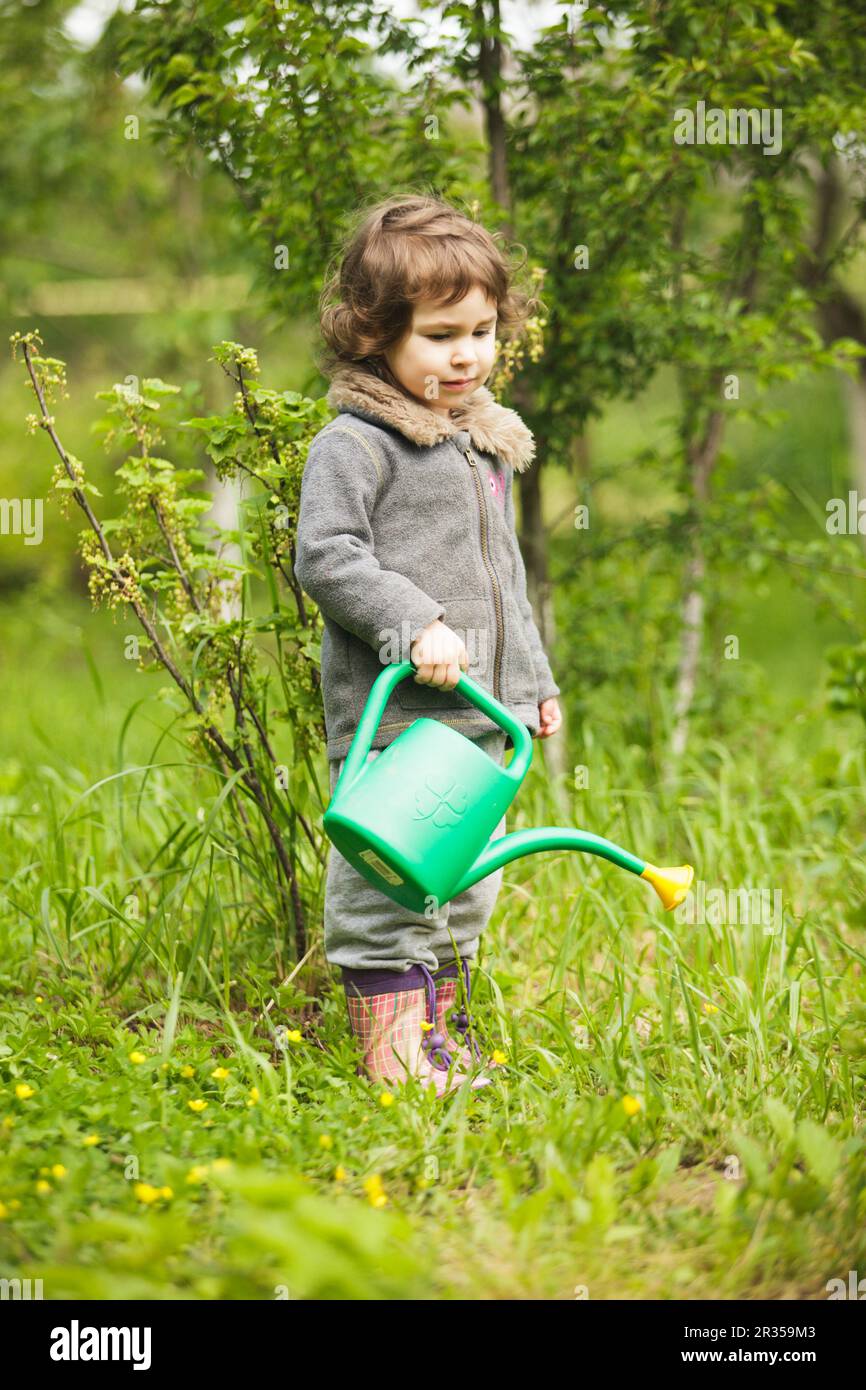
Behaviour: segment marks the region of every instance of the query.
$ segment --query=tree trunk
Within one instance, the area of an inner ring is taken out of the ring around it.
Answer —
[[[238,530],[240,523],[238,506],[240,499],[239,484],[234,480],[220,481],[213,470],[208,469],[207,487],[213,498],[213,507],[204,520],[211,521],[221,529]],[[230,621],[241,618],[241,596],[238,586],[231,580],[220,580],[219,585],[222,596],[220,604],[220,621]],[[242,559],[241,549],[234,541],[222,547],[220,555],[231,563],[240,564]]]
[[[706,565],[703,531],[704,510],[710,494],[710,481],[721,447],[726,424],[723,411],[709,407],[705,424],[700,428],[699,400],[691,397],[687,371],[680,368],[680,378],[684,409],[683,437],[690,486],[692,515],[681,612],[680,653],[676,680],[671,745],[673,760],[677,760],[686,749],[691,708],[696,688],[704,626]],[[740,278],[729,283],[726,294],[728,305],[734,297],[742,297],[741,314],[750,312],[755,302],[760,251],[763,243],[763,216],[758,206],[748,206],[743,215],[743,239],[737,261],[742,267]],[[681,251],[685,241],[686,215],[684,204],[675,209],[671,229],[671,245],[675,253]],[[725,372],[716,369],[711,380],[707,400],[719,400]],[[675,274],[675,289],[678,306],[684,296],[681,268],[677,263]]]
[[[690,712],[696,688],[704,621],[705,602],[704,597],[705,563],[702,528],[703,509],[709,497],[709,481],[717,460],[724,432],[724,417],[720,411],[712,411],[703,438],[689,450],[689,469],[695,512],[685,573],[681,624],[680,655],[677,675],[671,748],[674,758],[680,757],[686,748]]]
[[[506,212],[506,229],[512,234],[511,221],[512,205],[506,153],[506,125],[500,97],[503,66],[503,52],[501,40],[494,35],[488,37],[484,0],[477,0],[476,10],[479,38],[478,73],[482,91],[482,98],[488,154],[488,177],[492,196]],[[501,23],[499,0],[492,0],[492,25],[497,32]]]
[[[861,362],[860,368],[854,379],[843,372],[843,377],[849,428],[850,460],[851,480],[861,500],[866,498],[866,372]],[[866,535],[857,529],[861,544],[866,550]]]
[[[818,323],[825,345],[840,337],[849,337],[866,347],[866,310],[833,276],[832,269],[839,244],[838,227],[844,201],[844,190],[838,158],[823,166],[816,163],[813,171],[816,197],[815,226],[810,256],[806,257],[800,267],[801,280],[812,293],[826,285],[827,292],[818,309]],[[866,359],[860,359],[857,375],[853,378],[844,373],[843,397],[847,410],[851,483],[861,497],[866,497]],[[841,241],[847,241],[863,214],[856,214]],[[860,535],[861,543],[866,550],[866,536]]]

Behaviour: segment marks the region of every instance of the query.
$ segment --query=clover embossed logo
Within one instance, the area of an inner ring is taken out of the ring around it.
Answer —
[[[429,820],[438,828],[446,828],[457,824],[468,808],[469,798],[466,789],[458,781],[452,781],[443,790],[433,785],[427,777],[424,789],[415,794],[416,811],[415,818]]]

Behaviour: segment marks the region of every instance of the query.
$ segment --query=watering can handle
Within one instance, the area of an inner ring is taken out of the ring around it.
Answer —
[[[344,790],[349,787],[363,767],[387,702],[396,685],[418,669],[411,660],[386,665],[373,684],[354,736],[339,780]],[[484,713],[511,737],[514,747],[514,754],[504,773],[513,779],[516,786],[520,785],[532,759],[532,740],[526,725],[517,719],[498,701],[468,676],[461,674],[455,689]]]

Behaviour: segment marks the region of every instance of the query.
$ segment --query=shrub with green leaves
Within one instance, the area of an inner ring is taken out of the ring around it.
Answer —
[[[94,604],[131,609],[141,630],[132,650],[142,670],[165,669],[184,698],[186,735],[191,748],[218,771],[225,782],[216,807],[232,816],[240,854],[272,877],[276,920],[292,923],[292,951],[298,959],[306,952],[309,897],[301,839],[321,861],[320,831],[310,811],[313,758],[323,747],[324,729],[319,691],[321,619],[294,577],[294,541],[302,473],[309,442],[330,416],[326,402],[262,387],[254,381],[260,369],[254,351],[229,341],[214,348],[216,360],[237,388],[230,413],[173,422],[164,413],[181,388],[154,378],[96,393],[107,405],[100,429],[106,446],[126,451],[116,474],[123,509],[116,517],[100,518],[94,509],[100,491],[87,480],[84,463],[64,448],[50,407],[66,387],[65,363],[44,355],[39,333],[13,334],[13,356],[21,351],[40,412],[28,415],[28,426],[45,430],[57,456],[51,487],[66,515],[73,500],[88,521],[79,541]],[[164,453],[167,424],[198,432],[220,480],[249,487],[237,529],[202,524],[214,500],[200,485],[206,474],[201,468],[178,467]],[[278,762],[272,732],[278,722],[291,745],[291,761]],[[252,580],[265,584],[271,611],[254,611]],[[266,668],[264,640],[270,641],[277,676]],[[240,560],[224,554],[229,545],[239,549]]]

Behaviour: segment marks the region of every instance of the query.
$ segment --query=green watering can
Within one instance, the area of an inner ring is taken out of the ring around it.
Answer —
[[[545,849],[588,851],[650,882],[667,910],[675,907],[685,899],[695,873],[691,865],[659,869],[600,836],[574,829],[547,827],[517,831],[490,842],[490,836],[515,797],[532,760],[532,739],[526,725],[464,673],[454,688],[510,735],[515,750],[508,766],[502,768],[475,743],[439,720],[419,717],[368,764],[366,758],[392,689],[417,669],[409,660],[386,666],[374,682],[323,821],[325,831],[340,852],[367,881],[404,907],[427,915],[513,859]]]

